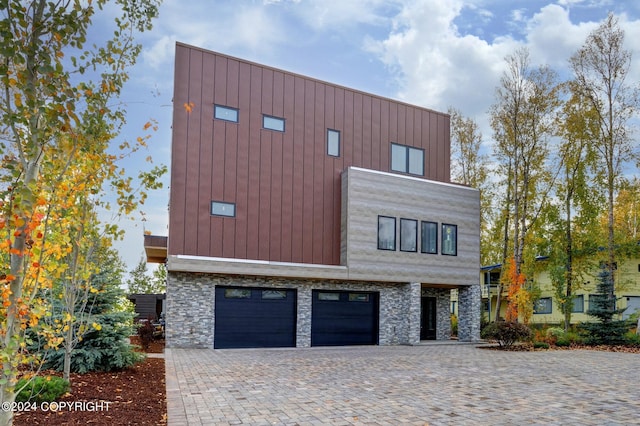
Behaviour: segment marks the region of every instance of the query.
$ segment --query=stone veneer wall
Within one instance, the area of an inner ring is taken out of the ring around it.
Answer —
[[[415,344],[419,341],[420,313],[420,283],[373,283],[363,282],[297,279],[268,277],[234,276],[179,272],[168,272],[166,304],[166,346],[172,348],[213,348],[215,323],[214,307],[216,286],[237,286],[275,288],[297,288],[297,330],[296,343],[297,347],[309,347],[311,340],[311,302],[312,290],[329,290],[370,291],[379,292],[379,345]],[[448,297],[444,304],[448,313]]]
[[[436,297],[436,340],[449,340],[451,336],[450,293],[451,293],[451,289],[433,288],[422,288],[421,297]]]
[[[475,342],[480,340],[481,310],[481,293],[480,284],[458,288],[458,337],[460,341]]]

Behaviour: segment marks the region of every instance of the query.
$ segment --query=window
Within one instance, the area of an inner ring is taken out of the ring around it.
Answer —
[[[395,171],[417,175],[424,176],[424,150],[392,143],[391,146],[391,169]]]
[[[336,130],[327,129],[327,153],[329,156],[340,157],[340,132]]]
[[[240,299],[246,299],[251,298],[251,290],[249,289],[227,288],[229,289],[225,289],[224,294],[225,298]]]
[[[365,293],[349,293],[348,298],[349,302],[369,302],[369,294]]]
[[[214,118],[217,119],[233,122],[238,122],[239,110],[235,108],[219,105],[214,105]]]
[[[277,131],[281,132],[285,132],[285,119],[266,115],[263,115],[263,128]]]
[[[396,219],[392,217],[382,216],[378,216],[378,249],[385,250],[396,250]]]
[[[534,314],[551,314],[552,312],[552,298],[548,297],[549,298],[541,298],[535,303],[534,308]]]
[[[584,312],[584,296],[582,295],[577,295],[573,297],[572,313],[580,313]]]
[[[211,201],[211,215],[216,216],[231,217],[235,217],[235,203],[231,203],[215,201]]]
[[[417,251],[417,225],[418,221],[410,219],[400,219],[400,251],[415,252]]]
[[[457,225],[446,224],[442,224],[442,249],[441,253],[444,255],[450,255],[457,256]]]
[[[457,313],[456,306],[457,302],[455,301],[451,301],[451,309],[450,313],[455,315]]]
[[[423,221],[421,224],[421,253],[437,254],[438,249],[437,240],[437,223],[433,222],[427,222]]]
[[[286,299],[287,293],[285,290],[263,290],[262,293],[262,299],[276,300],[281,299]]]
[[[340,299],[340,293],[319,292],[318,295],[318,300],[325,301],[339,301]]]

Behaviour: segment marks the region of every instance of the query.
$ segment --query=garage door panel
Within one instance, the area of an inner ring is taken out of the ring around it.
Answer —
[[[214,348],[287,347],[294,347],[296,332],[296,291],[291,289],[238,288],[230,287],[216,287]]]
[[[312,325],[311,342],[312,346],[366,345],[378,344],[378,316],[379,306],[377,293],[349,292],[333,292],[314,290],[312,301]]]

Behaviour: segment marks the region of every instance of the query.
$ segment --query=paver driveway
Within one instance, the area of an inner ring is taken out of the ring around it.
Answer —
[[[459,344],[446,345],[288,349],[210,350],[166,349],[167,388],[169,425],[223,425],[228,424],[277,425],[397,425],[401,424],[430,425],[621,425],[640,424],[640,354],[582,351],[504,352]]]

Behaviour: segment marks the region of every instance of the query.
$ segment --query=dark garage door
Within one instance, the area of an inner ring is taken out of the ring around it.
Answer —
[[[286,289],[216,287],[215,297],[215,321],[214,348],[294,347],[296,343],[296,290]]]
[[[311,346],[365,345],[374,345],[378,343],[378,314],[379,310],[378,293],[364,292],[351,292],[314,290],[312,296],[312,317]]]

